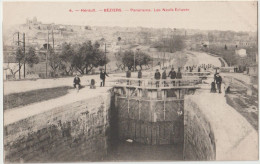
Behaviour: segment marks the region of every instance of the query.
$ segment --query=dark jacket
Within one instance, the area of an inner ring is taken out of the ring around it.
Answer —
[[[167,77],[166,72],[165,70],[162,74],[162,79],[166,79]]]
[[[142,72],[140,71],[138,71],[138,78],[142,78]]]
[[[178,79],[182,79],[182,73],[181,72],[177,72],[176,78]]]
[[[75,76],[74,80],[74,84],[80,84],[80,78],[78,77],[77,79]]]
[[[104,80],[106,75],[107,76],[108,76],[106,72],[100,72],[100,79]]]
[[[217,74],[215,72],[214,77],[214,83],[216,80],[216,76]]]
[[[176,72],[174,71],[170,71],[168,77],[169,75],[171,79],[175,79],[176,77]]]
[[[126,73],[126,77],[129,78],[131,77],[131,71],[127,71]]]
[[[222,77],[221,76],[217,77],[217,75],[215,79],[217,84],[221,84],[222,82]]]
[[[160,72],[156,72],[154,77],[157,81],[158,80],[162,77],[161,76]]]

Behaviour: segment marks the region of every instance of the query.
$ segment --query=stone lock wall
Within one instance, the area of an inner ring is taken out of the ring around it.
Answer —
[[[184,150],[184,160],[217,160],[226,161],[231,160],[235,161],[244,160],[259,160],[258,145],[258,133],[249,123],[244,117],[233,108],[226,103],[226,99],[223,95],[219,94],[214,94],[206,92],[202,92],[200,96],[194,95],[189,95],[185,97],[184,102]]]
[[[107,154],[109,123],[109,117],[111,94],[107,93],[99,96],[87,99],[63,106],[58,107],[47,111],[12,123],[4,126],[4,154],[6,162],[49,162],[92,161],[101,160]]]
[[[199,160],[199,161],[206,160],[215,160],[216,158],[216,148],[214,134],[209,122],[204,115],[200,110],[198,105],[194,102],[187,99],[184,104],[185,111],[184,112],[184,160],[190,160],[194,161]]]

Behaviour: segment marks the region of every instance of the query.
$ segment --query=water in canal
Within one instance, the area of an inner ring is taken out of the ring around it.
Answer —
[[[120,141],[116,140],[118,141],[113,141],[109,148],[107,157],[103,160],[106,161],[182,161],[183,159],[183,146],[182,144],[170,145],[146,145],[138,143],[135,142],[131,143],[124,141]]]

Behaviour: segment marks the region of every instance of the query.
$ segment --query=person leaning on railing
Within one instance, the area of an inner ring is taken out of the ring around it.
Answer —
[[[141,68],[138,72],[138,78],[142,79],[140,78],[142,78],[142,73]],[[141,80],[138,81],[139,85],[140,87],[141,85]]]
[[[182,74],[180,70],[180,69],[179,67],[177,74],[176,75],[176,79],[182,79]],[[181,82],[181,81],[177,82],[179,83],[179,87]]]
[[[131,78],[131,71],[129,69],[126,73],[126,77],[129,78]],[[130,80],[127,80],[127,85],[130,85]]]
[[[174,69],[173,67],[169,73],[168,77],[170,77],[172,79],[176,79],[176,71],[175,73]],[[172,81],[173,86],[175,86],[175,81]]]
[[[156,87],[159,87],[159,81],[161,77],[161,75],[158,69],[156,69],[155,76],[154,77],[156,81]]]
[[[164,80],[163,83],[165,87],[167,85],[166,81],[167,77],[166,70],[165,68],[162,74],[162,79]]]

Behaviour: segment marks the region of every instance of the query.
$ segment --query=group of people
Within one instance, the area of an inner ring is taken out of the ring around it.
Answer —
[[[170,77],[170,79],[182,79],[182,75],[180,67],[176,73],[173,67],[167,76],[166,69],[163,70],[162,75],[159,71],[159,69],[156,69],[156,71],[154,75],[154,79],[156,80],[156,87],[159,87],[160,82],[159,81],[160,79],[165,80],[168,78],[166,77]],[[216,72],[214,75],[214,80],[211,85],[211,92],[216,92],[216,86],[214,85],[217,85],[218,92],[221,93],[221,90],[222,78],[217,71]],[[107,73],[106,73],[104,69],[103,68],[100,72],[100,78],[101,82],[100,83],[100,87],[104,87],[105,86],[105,82],[106,76],[109,77]],[[74,88],[76,88],[76,85],[79,85],[79,88],[81,88],[80,82],[82,81],[80,79],[77,74],[73,81]],[[142,73],[141,68],[138,72],[137,78],[138,77],[140,80],[142,77]],[[131,72],[129,69],[126,73],[126,77],[129,78],[131,78]],[[205,65],[201,66],[198,66],[199,67],[197,68],[205,67],[209,68],[212,66],[210,65]],[[187,66],[186,69],[191,68],[197,67],[197,66]],[[94,85],[95,82],[92,78],[91,83],[91,85]],[[139,86],[141,86],[141,80],[138,81]],[[128,81],[127,79],[127,85],[131,84],[130,83],[129,79]],[[164,80],[164,85],[165,87],[166,83]],[[175,83],[173,80],[173,85],[175,85]]]
[[[159,69],[156,69],[155,75],[154,76],[155,80],[158,80],[158,81],[156,81],[156,87],[159,87],[159,81],[160,79],[166,80],[167,79],[167,75],[166,70],[165,68],[162,74],[162,77],[161,74],[159,71]],[[175,68],[172,68],[168,75],[169,78],[170,76],[170,79],[182,79],[182,74],[180,70],[180,69],[179,67],[177,74],[174,69]],[[164,85],[166,85],[166,84],[165,80],[164,83],[163,81]],[[173,83],[174,84],[175,84],[174,80]]]
[[[101,82],[100,83],[100,87],[104,87],[105,86],[105,82],[106,76],[109,77],[108,75],[104,70],[103,68],[100,72],[100,78]],[[78,85],[80,89],[82,87],[80,83],[81,81],[77,73],[73,81],[73,83],[74,88],[76,88],[77,84]],[[94,86],[95,84],[95,80],[93,79],[92,78],[90,86]],[[90,87],[93,88],[95,87]]]
[[[240,73],[246,71],[248,75],[249,69],[249,68],[245,66],[234,66],[234,73]]]
[[[156,71],[154,75],[154,79],[156,80],[160,80],[161,79],[166,80],[168,76],[169,77],[171,78],[169,79],[182,79],[182,74],[179,67],[178,72],[175,72],[174,68],[172,68],[168,75],[167,77],[166,69],[164,69],[163,73],[162,71],[162,75],[159,71],[159,69],[156,69]],[[141,68],[138,72],[137,78],[141,79],[142,77],[142,73]],[[131,78],[131,71],[129,70],[127,71],[126,72],[126,76],[127,78]],[[159,87],[159,81],[156,81],[156,87]],[[141,86],[141,80],[139,80],[138,83],[139,86]],[[127,85],[131,84],[130,83],[129,79],[128,81],[127,79]],[[163,83],[166,84],[166,82]]]
[[[185,69],[186,67],[185,71],[188,72],[193,72],[193,70],[197,71],[198,72],[206,71],[211,68],[214,68],[214,65],[210,64],[200,64],[202,65],[198,65],[186,66]]]

